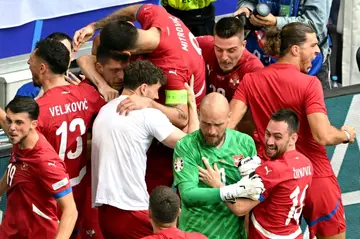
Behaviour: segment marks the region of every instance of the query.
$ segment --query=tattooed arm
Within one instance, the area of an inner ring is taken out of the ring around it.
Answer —
[[[173,125],[181,129],[185,128],[187,126],[188,122],[188,105],[186,104],[179,104],[163,105],[158,103],[154,101],[152,101],[151,108],[155,108],[159,110],[165,114],[169,119]]]

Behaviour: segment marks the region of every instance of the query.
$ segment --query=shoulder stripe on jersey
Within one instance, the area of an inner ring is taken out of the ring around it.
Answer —
[[[70,193],[72,192],[72,188],[70,186],[67,190],[66,188],[65,190],[53,195],[54,198],[57,199],[61,198],[61,197],[65,196]]]
[[[287,235],[280,235],[274,234],[268,231],[262,227],[256,219],[254,215],[254,213],[252,213],[251,218],[251,220],[254,226],[261,234],[267,238],[285,239],[294,239],[298,237],[302,232],[300,226],[298,226],[298,228],[294,233]]]
[[[32,208],[33,212],[46,219],[51,220],[52,220],[51,218],[44,213],[38,208],[33,204],[32,203]]]
[[[135,20],[138,21],[138,14],[141,9],[144,5],[143,3],[138,9],[135,14]]]

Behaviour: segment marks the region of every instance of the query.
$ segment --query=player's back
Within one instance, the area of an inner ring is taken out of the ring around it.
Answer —
[[[137,19],[145,30],[155,27],[161,31],[160,41],[155,51],[151,52],[144,57],[149,60],[155,65],[162,69],[167,76],[168,81],[166,88],[168,90],[179,90],[178,87],[182,87],[179,89],[184,89],[184,83],[189,81],[192,75],[194,75],[194,89],[196,96],[202,96],[201,98],[197,97],[197,102],[199,104],[206,91],[205,76],[205,64],[201,52],[201,50],[195,37],[180,19],[169,14],[163,7],[150,4],[144,4],[139,10],[137,14]],[[160,100],[162,100],[162,94],[160,94]]]
[[[278,64],[277,63],[269,66],[256,72],[245,75],[244,79],[241,85],[242,89],[238,88],[234,98],[242,100],[243,96],[238,97],[245,94],[247,99],[251,99],[247,103],[250,108],[261,143],[265,141],[265,129],[272,114],[282,108],[289,108],[296,112],[300,120],[299,137],[297,143],[297,150],[310,159],[314,167],[314,176],[329,176],[333,174],[331,166],[326,153],[325,147],[317,144],[313,137],[307,118],[308,114],[320,112],[321,113],[327,114],[322,87],[318,79],[314,76],[310,76],[302,73],[291,64]],[[258,148],[258,154],[265,157],[264,148]],[[237,93],[243,91],[242,95]]]
[[[250,238],[269,238],[265,236],[271,234],[289,238],[302,238],[299,222],[307,191],[311,184],[313,175],[313,168],[310,160],[300,153],[295,150],[284,153],[282,157],[274,160],[270,160],[265,162],[256,169],[256,173],[260,176],[264,184],[265,190],[261,197],[261,203],[254,208],[251,215]]]
[[[69,175],[71,179],[71,185],[74,186],[80,183],[86,172],[86,165],[87,133],[91,126],[94,118],[101,107],[105,102],[94,88],[86,83],[82,83],[77,86],[73,85],[66,85],[53,88],[46,92],[43,97],[39,98],[37,101],[40,107],[40,111],[38,128],[59,155],[60,158],[65,161]]]
[[[127,97],[122,95],[106,104],[100,111],[94,123],[91,159],[92,157],[93,189],[93,202],[98,206],[106,204],[125,210],[148,210],[148,195],[145,180],[146,162],[147,160],[146,153],[151,144],[154,137],[162,141],[174,130],[174,127],[163,113],[156,109],[150,108],[131,111],[128,116],[123,115],[119,115],[116,111],[118,104]]]

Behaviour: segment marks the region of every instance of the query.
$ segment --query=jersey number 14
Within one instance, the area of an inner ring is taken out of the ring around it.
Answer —
[[[306,195],[306,191],[308,187],[308,185],[306,185],[304,189],[301,193],[300,188],[298,185],[295,190],[291,193],[290,198],[291,199],[292,199],[293,204],[289,212],[288,217],[285,223],[285,225],[289,225],[291,219],[294,219],[298,225],[299,223],[299,219],[301,215],[304,204],[304,200]],[[300,197],[300,192],[301,194],[301,196]]]
[[[69,125],[67,121],[63,121],[60,127],[56,130],[56,135],[61,135],[61,138],[59,152],[59,156],[63,161],[65,158],[65,153],[68,159],[75,159],[80,156],[83,151],[83,146],[82,137],[86,132],[86,127],[83,119],[79,118],[76,118],[71,121]],[[69,151],[66,153],[68,137],[67,138],[68,132],[68,130],[73,133],[76,129],[78,125],[80,129],[80,136],[76,137],[76,141],[77,143],[75,152]]]

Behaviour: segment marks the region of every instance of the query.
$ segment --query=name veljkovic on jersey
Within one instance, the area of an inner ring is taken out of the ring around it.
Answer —
[[[83,111],[88,109],[88,103],[86,99],[86,98],[82,101],[80,101],[69,103],[62,105],[57,105],[49,108],[49,110],[52,116],[58,116],[66,114],[73,113],[80,111]]]
[[[306,167],[298,168],[293,168],[294,178],[295,179],[301,178],[305,176],[310,176],[312,174],[311,169],[311,167],[309,166],[304,166]]]

